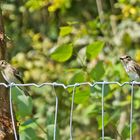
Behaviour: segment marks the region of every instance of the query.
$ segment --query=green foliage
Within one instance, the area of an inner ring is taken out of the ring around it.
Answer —
[[[84,81],[85,80],[84,73],[84,72],[80,70],[81,71],[76,71],[76,72],[70,80],[70,84],[79,83]]]
[[[60,36],[63,37],[71,33],[72,31],[72,27],[70,26],[63,26],[65,27],[61,27],[60,30]]]
[[[101,51],[104,46],[104,42],[100,41],[95,41],[97,42],[94,42],[91,44],[87,46],[86,52],[87,56],[89,59],[97,57],[97,56]]]
[[[35,119],[30,119],[23,123],[22,126],[22,127],[27,126],[35,122],[36,122],[37,118],[33,118]]]
[[[130,132],[129,134],[130,130],[130,125],[128,124],[127,123],[122,132],[122,134],[123,138],[126,139],[130,137]],[[136,129],[136,123],[133,123],[132,126],[133,132],[131,133],[134,133]]]
[[[76,91],[74,99],[74,102],[77,104],[83,104],[87,102],[90,96],[90,90],[89,89],[85,89],[81,91],[81,90]]]
[[[104,126],[106,126],[108,124],[109,120],[109,114],[105,114],[104,117]],[[98,126],[99,124],[98,128],[101,129],[102,129],[102,119],[100,115],[97,120],[98,120]]]
[[[29,10],[33,12],[33,11],[38,10],[47,4],[47,0],[28,0],[25,5],[28,9],[29,7]]]
[[[12,91],[12,95],[13,99],[16,104],[16,106],[17,110],[18,110],[16,115],[20,118],[24,118],[24,117],[32,114],[32,110],[33,106],[31,97],[24,95],[23,91],[20,90],[16,88],[13,88]]]
[[[56,12],[59,8],[61,10],[65,10],[65,8],[69,8],[71,4],[71,0],[54,0],[53,3],[54,4],[51,4],[48,8],[49,12]]]
[[[103,64],[103,61],[99,61],[93,69],[91,70],[90,75],[93,79],[97,81],[100,80],[101,80],[101,79],[104,75],[105,72]]]
[[[37,137],[36,133],[35,132],[32,128],[29,128],[24,131],[20,133],[20,139],[25,140],[44,140],[41,138]]]
[[[47,138],[49,139],[53,139],[54,135],[54,126],[55,125],[51,124],[47,126],[47,131],[48,133]],[[59,129],[57,129],[56,136],[56,137],[60,137],[59,133]]]
[[[26,83],[58,82],[68,84],[73,84],[87,81],[91,82],[96,81],[116,81],[121,82],[130,81],[119,59],[120,55],[128,54],[132,56],[136,61],[140,62],[140,50],[139,46],[140,30],[140,21],[139,12],[140,14],[139,0],[134,0],[102,1],[101,6],[104,8],[100,11],[95,0],[28,0],[20,1],[12,0],[2,1],[2,12],[4,17],[5,31],[5,38],[7,45],[7,54],[9,62],[16,67],[18,67],[23,74],[23,78]],[[12,97],[17,120],[21,123],[19,130],[21,140],[40,140],[45,138],[49,140],[53,139],[55,104],[55,93],[51,86],[45,86],[38,88],[33,86],[27,89],[31,95],[31,98],[24,95],[21,91],[16,88],[12,88]],[[96,85],[94,88],[84,85],[76,88],[75,92],[73,118],[73,136],[75,140],[97,140],[101,139],[101,113],[102,85]],[[104,99],[105,115],[105,140],[115,140],[118,138],[129,139],[129,124],[130,104],[130,87],[129,85],[121,87],[112,84],[110,85],[105,85]],[[59,87],[55,87],[55,91],[59,99],[58,106],[57,139],[65,140],[69,139],[69,120],[71,100],[73,88],[64,89]],[[135,88],[133,117],[134,121],[133,126],[133,138],[139,137],[136,140],[140,139],[138,128],[140,113],[139,114],[140,104],[140,91],[137,86]],[[100,22],[100,18],[102,18],[102,22]],[[122,125],[121,129],[118,127]],[[123,118],[123,124],[121,121]]]
[[[64,45],[57,47],[51,54],[51,58],[56,61],[60,62],[64,62],[68,60],[72,55],[73,47],[72,49],[72,44],[64,44]]]

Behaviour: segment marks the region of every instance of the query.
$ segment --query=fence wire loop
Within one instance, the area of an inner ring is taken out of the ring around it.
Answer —
[[[15,86],[15,82],[14,84],[13,82],[9,84],[6,86],[10,87],[10,88]]]
[[[10,107],[10,111],[11,117],[13,128],[15,139],[16,140],[18,140],[16,129],[15,123],[14,120],[14,116],[12,102],[12,87],[27,86],[34,86],[40,88],[44,86],[52,86],[53,88],[52,92],[54,93],[55,97],[55,110],[54,127],[54,135],[53,140],[56,140],[57,121],[58,111],[58,97],[55,89],[56,85],[58,87],[63,87],[65,89],[69,88],[73,88],[72,93],[71,107],[70,112],[70,140],[74,139],[73,138],[72,133],[72,123],[73,117],[74,103],[74,99],[76,88],[76,87],[80,86],[84,86],[89,85],[87,86],[94,87],[96,85],[102,85],[102,97],[101,101],[102,107],[102,140],[104,140],[104,107],[104,101],[105,85],[108,84],[116,84],[121,87],[125,85],[130,85],[131,87],[131,97],[130,114],[130,140],[132,140],[132,135],[133,127],[132,129],[133,123],[133,103],[134,89],[134,85],[140,85],[140,82],[136,82],[136,81],[120,83],[115,81],[111,82],[103,81],[101,82],[95,82],[93,83],[89,82],[77,83],[66,85],[62,83],[58,83],[56,82],[50,83],[46,82],[41,84],[31,83],[21,84],[9,83],[11,84],[0,83],[0,85],[2,85],[6,87],[6,88],[10,88]]]
[[[53,87],[57,85],[57,83],[55,82],[51,83],[53,84]]]
[[[76,87],[80,86],[80,83],[76,83],[75,82],[74,87]]]

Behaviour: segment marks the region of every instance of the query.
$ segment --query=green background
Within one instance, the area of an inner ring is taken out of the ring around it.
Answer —
[[[18,68],[23,74],[23,78],[26,83],[33,82],[39,84],[45,82],[54,82],[63,83],[67,85],[87,81],[91,82],[100,81],[117,81],[122,83],[126,81],[130,81],[119,59],[119,57],[125,54],[131,55],[137,62],[140,62],[140,4],[139,0],[86,0],[2,0],[1,6],[3,14],[5,30],[5,38],[7,46],[7,54],[8,60],[13,66]],[[13,89],[13,99],[15,108],[16,116],[21,125],[19,129],[21,140],[49,140],[53,139],[54,116],[55,108],[55,97],[53,89],[51,86],[46,86],[39,88],[32,86],[27,88],[32,96],[31,98],[24,96],[15,89]],[[73,117],[73,136],[74,140],[101,140],[101,85],[97,85],[94,87],[84,86],[80,86],[76,88]],[[125,140],[129,139],[130,99],[130,86],[126,84],[123,88],[116,85],[105,85],[105,92],[104,103],[105,109],[105,140]],[[72,88],[65,89],[61,87],[54,87],[59,100],[57,130],[57,140],[68,140],[70,131],[69,124],[70,108],[71,104]],[[140,92],[138,87],[134,87],[134,92],[133,129],[133,134],[134,140],[140,140]],[[97,1],[101,4],[97,6]]]

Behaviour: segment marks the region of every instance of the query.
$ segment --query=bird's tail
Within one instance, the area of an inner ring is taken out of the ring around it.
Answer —
[[[23,91],[26,96],[30,96],[30,95],[26,88],[24,87],[17,87],[22,91]]]

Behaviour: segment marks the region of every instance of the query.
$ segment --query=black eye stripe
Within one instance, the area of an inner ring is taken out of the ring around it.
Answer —
[[[126,56],[125,58],[127,59],[131,59],[130,56]]]

